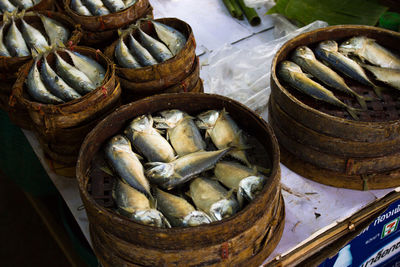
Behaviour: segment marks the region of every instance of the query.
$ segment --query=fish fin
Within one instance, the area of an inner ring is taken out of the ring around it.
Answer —
[[[100,169],[100,170],[107,174],[111,176],[114,176],[114,174],[111,169],[107,166],[102,166],[98,168]]]
[[[3,22],[4,24],[8,24],[11,16],[12,14],[9,12],[7,11],[3,13]]]
[[[239,205],[240,208],[243,208],[244,204],[244,200],[245,200],[243,196],[243,190],[240,188],[239,188],[236,195]]]
[[[313,75],[308,73],[304,73],[305,76],[310,79],[314,78],[314,76]]]
[[[240,130],[239,130],[235,136],[233,140],[227,145],[230,147],[236,148],[240,150],[247,150],[253,148],[250,146],[246,146],[248,145],[241,144],[242,132],[244,131]]]
[[[20,13],[16,15],[17,17],[22,19],[26,14],[25,15],[26,10],[24,8]]]
[[[143,160],[144,159],[140,154],[133,152],[137,157],[139,160]]]
[[[64,49],[66,48],[64,44],[63,44],[61,40],[57,40],[56,43],[56,47],[58,47]]]
[[[382,92],[386,90],[386,88],[384,87],[378,86],[374,86],[373,89],[375,93],[378,97],[379,99],[383,99],[383,97]]]
[[[184,192],[184,196],[185,195],[190,198],[192,198],[191,193],[190,195],[190,190],[188,190]]]
[[[40,57],[40,53],[38,53],[37,49],[31,49],[31,54],[33,59],[34,58],[35,59]]]
[[[147,162],[143,165],[150,167],[154,167],[160,165],[160,164],[164,164],[164,162]]]
[[[255,174],[258,174],[256,173],[258,172],[263,174],[268,175],[271,173],[271,169],[270,168],[266,168],[262,166],[256,165],[255,164],[253,168],[257,171]]]
[[[356,113],[354,108],[348,107],[347,110],[349,114],[350,114],[353,119],[358,121],[359,119],[359,118]]]
[[[225,197],[227,198],[225,199],[230,199],[232,197],[235,190],[234,189],[230,189],[227,193]]]
[[[367,106],[366,101],[364,97],[360,95],[356,95],[356,98],[360,105],[362,109],[363,110],[367,110]]]

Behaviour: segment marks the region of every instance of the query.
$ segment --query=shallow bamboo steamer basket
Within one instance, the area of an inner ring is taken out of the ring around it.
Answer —
[[[287,59],[295,48],[301,45],[306,45],[311,47],[320,41],[332,39],[340,42],[354,36],[367,36],[376,40],[380,44],[394,51],[400,52],[396,46],[400,41],[400,34],[394,32],[373,27],[345,25],[328,27],[300,35],[287,42],[277,53],[272,63],[271,86],[272,91],[269,106],[269,118],[282,148],[283,160],[288,167],[306,177],[325,184],[354,189],[378,189],[392,187],[400,185],[400,133],[399,112],[400,106],[395,96],[399,94],[394,90],[384,93],[384,102],[377,100],[367,102],[368,110],[360,114],[360,121],[351,120],[344,110],[337,110],[329,105],[312,99],[303,95],[292,88],[286,87],[279,81],[275,70],[280,61]],[[361,86],[356,83],[346,80],[350,87],[360,93],[374,95],[372,88]],[[348,100],[334,90],[335,95],[353,106],[357,105],[355,99]]]
[[[182,93],[178,94],[165,94],[157,95],[134,102],[119,108],[96,126],[87,136],[81,148],[76,170],[81,196],[88,215],[92,235],[91,236],[96,254],[104,266],[113,266],[125,264],[129,266],[190,265],[212,265],[221,266],[243,264],[250,262],[261,264],[278,243],[282,234],[284,223],[284,205],[280,190],[279,149],[274,135],[270,126],[252,111],[239,103],[224,96],[194,93]],[[129,220],[108,209],[106,203],[111,200],[110,191],[113,183],[92,170],[92,160],[98,153],[102,153],[102,145],[112,136],[121,132],[130,120],[142,114],[151,114],[162,110],[178,108],[190,113],[195,114],[208,109],[226,109],[236,122],[249,134],[254,136],[262,145],[268,153],[271,170],[271,174],[262,192],[248,205],[238,213],[230,218],[207,225],[190,228],[181,228],[163,229],[142,225]]]
[[[70,8],[71,0],[64,0],[64,6],[65,12],[78,24],[82,25],[82,29],[93,32],[113,30],[123,27],[132,23],[143,16],[147,12],[150,5],[149,0],[139,0],[133,5],[121,11],[101,16],[82,16]]]
[[[29,11],[39,11],[50,10],[54,10],[55,8],[55,4],[53,0],[41,0],[40,2],[28,9],[26,10]]]
[[[195,61],[192,65],[192,69],[186,77],[174,84],[167,86],[162,80],[158,80],[147,82],[140,83],[132,82],[120,77],[119,78],[123,92],[123,101],[127,103],[146,97],[156,94],[165,93],[193,92],[191,91],[199,92],[203,92],[203,90],[200,86],[199,82],[200,78],[200,66],[198,57],[196,57]]]
[[[114,67],[110,60],[99,51],[88,47],[74,47],[73,50],[77,52],[95,59],[105,68],[106,72],[103,82],[98,88],[80,98],[61,104],[56,105],[39,103],[32,100],[26,90],[25,80],[34,61],[33,60],[23,66],[20,70],[16,83],[14,84],[12,98],[9,102],[16,101],[24,105],[28,110],[31,118],[36,127],[40,127],[44,133],[50,133],[62,128],[68,128],[86,124],[101,113],[117,103],[121,94],[121,90],[116,90],[117,86]],[[58,54],[68,61],[71,62],[65,51]],[[49,54],[47,58],[50,65],[52,65],[54,54]]]
[[[180,81],[190,73],[196,57],[195,52],[196,45],[193,33],[191,27],[185,22],[175,18],[163,18],[154,20],[164,24],[165,24],[181,32],[185,36],[187,40],[185,45],[177,55],[161,63],[154,65],[135,69],[116,67],[117,76],[129,81],[139,83],[146,83],[149,87],[153,82],[156,87],[164,86],[167,87],[177,83]],[[117,62],[115,58],[115,49],[118,39],[117,39],[108,47],[104,51],[105,55],[107,56],[115,62]],[[141,29],[155,38],[155,33],[154,28],[149,21],[143,21],[140,25]],[[137,35],[137,30],[133,29],[132,34],[136,37]],[[125,36],[124,38],[125,42],[129,36]]]
[[[378,43],[394,51],[399,52],[400,33],[375,27],[352,25],[340,25],[323,28],[302,34],[292,39],[283,45],[277,53],[273,60],[271,70],[271,94],[274,99],[285,112],[292,116],[295,120],[313,130],[331,136],[362,142],[384,142],[391,139],[398,139],[400,136],[400,122],[398,119],[381,122],[373,122],[357,121],[336,117],[312,108],[300,101],[281,84],[275,71],[278,63],[286,59],[297,46],[314,44],[324,40],[343,40],[358,35],[376,39]],[[390,93],[396,93],[394,89]]]
[[[118,38],[118,28],[114,28],[116,29],[105,30],[99,31],[100,30],[95,31],[91,31],[86,29],[83,30],[84,34],[81,40],[80,44],[82,45],[91,47],[101,49],[102,51],[113,43],[116,38]],[[148,18],[153,18],[153,9],[150,5],[145,12],[139,17],[137,19],[145,17]],[[133,23],[137,20],[134,21],[130,23]]]
[[[36,14],[38,13],[56,20],[61,23],[70,30],[70,35],[69,39],[65,45],[67,46],[76,45],[80,40],[82,36],[82,32],[80,26],[75,24],[73,20],[61,13],[46,10],[42,11],[31,12],[27,13],[23,18],[27,23],[33,26],[37,29],[43,34],[46,34],[42,23],[40,19]],[[21,66],[31,60],[33,56],[19,57],[8,57],[0,56],[0,81],[13,81],[17,78],[18,70]],[[15,21],[18,28],[20,29],[21,22],[19,19]],[[7,90],[8,93],[11,93],[11,88],[0,88],[0,90]],[[4,29],[4,34],[8,32],[9,26],[8,24]],[[0,22],[0,27],[4,23]]]

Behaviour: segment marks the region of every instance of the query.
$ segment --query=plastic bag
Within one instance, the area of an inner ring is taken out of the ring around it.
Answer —
[[[266,5],[268,6],[272,6],[275,5],[275,1],[273,0],[244,0],[246,6],[250,7],[255,8]]]
[[[223,95],[234,99],[240,102],[259,113],[265,112],[270,93],[270,69],[272,60],[278,50],[285,42],[302,33],[327,26],[325,22],[317,21],[302,28],[296,30],[283,37],[274,40],[267,43],[249,48],[239,48],[234,45],[227,45],[202,57],[202,74],[205,84],[205,92]]]

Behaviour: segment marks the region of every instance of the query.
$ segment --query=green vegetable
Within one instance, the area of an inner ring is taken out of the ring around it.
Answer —
[[[331,25],[349,24],[376,25],[379,19],[388,8],[382,5],[380,5],[378,0],[338,0],[334,1],[330,0],[278,0],[275,6],[268,11],[267,14],[279,13],[287,17],[287,18],[295,20],[301,24],[306,25],[316,20],[322,20]]]
[[[254,8],[250,8],[246,6],[243,0],[237,0],[235,1],[239,4],[243,11],[247,19],[252,26],[255,26],[261,23],[261,20]]]
[[[239,19],[243,18],[243,14],[240,8],[235,1],[236,0],[223,0],[224,3],[232,17],[239,18]]]

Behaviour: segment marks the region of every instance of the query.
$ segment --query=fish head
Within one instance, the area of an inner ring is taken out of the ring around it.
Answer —
[[[110,140],[109,143],[115,145],[119,144],[120,145],[130,145],[130,142],[125,136],[121,135],[117,135],[113,136]]]
[[[160,113],[161,117],[154,117],[154,121],[158,123],[157,128],[172,128],[176,126],[181,120],[187,116],[188,116],[188,114],[180,110],[176,109],[171,109],[173,110],[165,110],[161,112]]]
[[[239,184],[238,189],[237,196],[240,204],[242,205],[244,199],[246,199],[249,201],[253,200],[256,195],[262,190],[264,185],[265,177],[259,176],[250,176],[241,180]]]
[[[203,224],[207,224],[212,222],[212,219],[205,213],[201,211],[192,211],[186,216],[185,217],[182,223],[183,223],[184,226],[191,226],[189,227],[197,226]]]
[[[221,220],[229,217],[236,213],[238,209],[238,204],[235,200],[231,199],[223,199],[211,205],[210,209],[210,213],[211,217],[215,220]]]
[[[326,51],[333,52],[337,52],[338,50],[338,46],[337,42],[336,42],[332,40],[327,40],[322,42],[321,41],[318,45],[318,49],[319,48]]]
[[[210,110],[200,114],[197,116],[198,120],[196,120],[196,122],[197,126],[201,129],[208,129],[213,128],[217,121],[220,115],[220,111],[214,110]]]
[[[152,128],[153,124],[153,119],[151,115],[143,115],[136,118],[129,124],[129,128],[130,128],[135,131],[142,132],[144,132]]]
[[[170,224],[163,214],[157,210],[153,209],[149,209],[147,210],[139,210],[133,213],[131,217],[131,219],[140,223],[151,226],[163,228],[171,228]]]
[[[300,66],[299,66],[293,62],[285,60],[280,63],[279,64],[277,70],[278,75],[283,77],[286,76],[291,75],[289,74],[295,72],[299,73],[302,73]]]
[[[151,168],[147,169],[145,173],[146,177],[153,180],[165,179],[173,176],[175,172],[174,167],[174,165],[170,163],[156,162],[151,162],[146,164],[146,166],[151,166]]]
[[[367,38],[362,36],[355,36],[357,37],[352,37],[352,38],[345,41],[339,46],[339,52],[340,52],[346,55],[349,54],[356,53],[356,52],[361,50],[364,49],[367,41]]]
[[[293,57],[297,57],[307,59],[314,60],[315,58],[314,54],[311,49],[306,46],[300,46],[296,48],[293,54]]]

